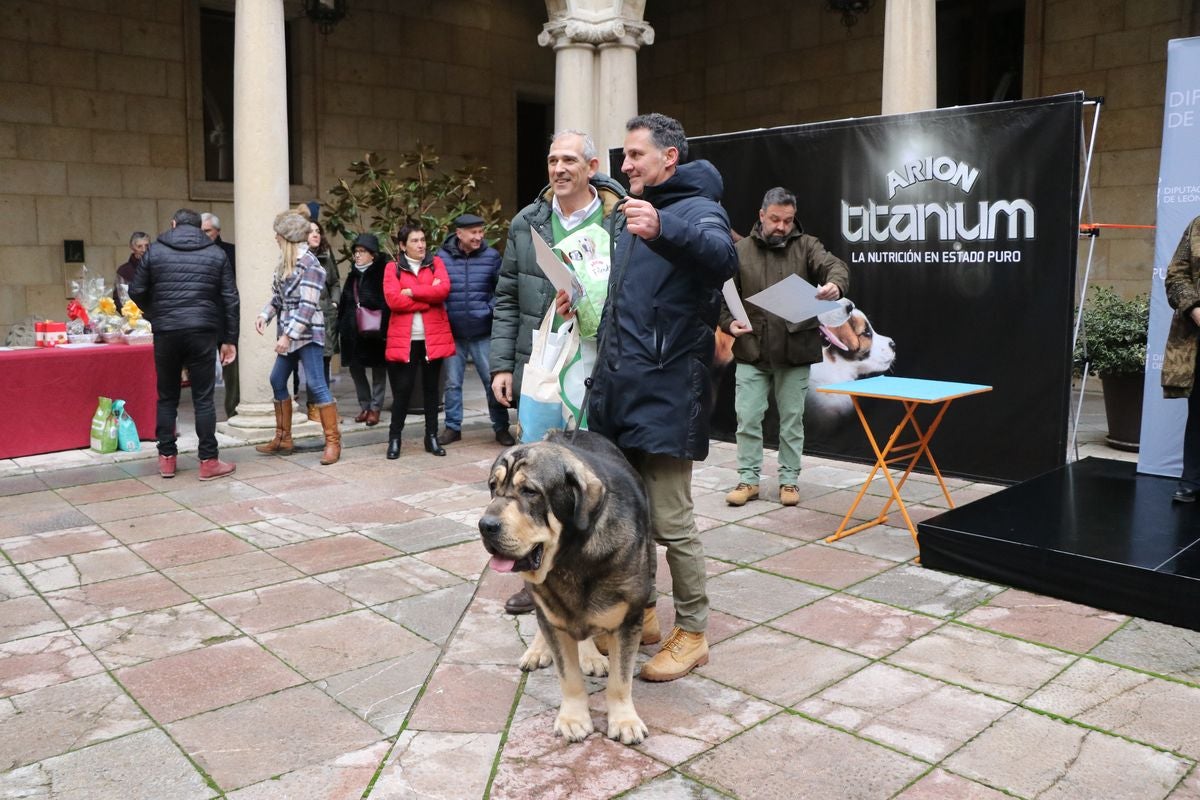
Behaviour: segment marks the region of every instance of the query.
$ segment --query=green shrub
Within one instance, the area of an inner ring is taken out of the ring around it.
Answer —
[[[1110,288],[1099,286],[1092,289],[1082,315],[1082,333],[1076,348],[1075,359],[1080,368],[1083,362],[1090,362],[1092,372],[1101,376],[1111,376],[1142,373],[1145,369],[1149,310],[1148,294],[1142,294],[1127,300]]]
[[[489,182],[487,167],[472,164],[447,172],[440,165],[440,158],[434,148],[418,143],[415,150],[401,154],[400,166],[408,175],[400,176],[385,165],[385,160],[371,151],[350,164],[348,177],[344,177],[329,191],[330,201],[326,204],[323,223],[328,236],[342,236],[342,258],[349,260],[353,239],[360,233],[372,232],[378,236],[382,250],[394,260],[397,252],[395,237],[400,228],[411,221],[421,223],[431,250],[440,245],[449,233],[453,219],[464,213],[479,214],[485,221],[485,240],[493,243],[507,236],[507,221],[501,217],[501,202],[497,199],[485,199],[480,195]]]

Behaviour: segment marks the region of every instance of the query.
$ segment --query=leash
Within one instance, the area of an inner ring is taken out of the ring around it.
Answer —
[[[631,241],[618,268],[615,278],[612,283],[613,289],[608,293],[602,315],[602,324],[597,339],[597,350],[596,359],[591,372],[584,381],[585,391],[581,405],[580,417],[575,420],[575,427],[568,432],[569,441],[574,442],[581,423],[586,418],[596,375],[604,356],[610,328],[617,324],[618,315],[617,296],[621,290],[633,250],[639,237],[633,236]],[[629,196],[623,198],[614,206],[610,221],[610,240],[615,242],[618,215]],[[612,370],[617,371],[620,365],[620,353]]]

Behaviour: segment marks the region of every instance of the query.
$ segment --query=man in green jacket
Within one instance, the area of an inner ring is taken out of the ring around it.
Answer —
[[[732,349],[736,364],[735,404],[739,484],[725,496],[728,504],[737,507],[759,497],[759,480],[763,458],[762,421],[768,405],[768,392],[773,390],[779,414],[779,494],[782,505],[795,506],[800,501],[797,485],[804,438],[803,418],[810,366],[823,358],[822,341],[815,318],[792,324],[753,305],[747,306],[749,326],[735,319],[723,304],[720,327],[737,338]],[[836,300],[844,296],[849,288],[849,272],[844,262],[827,251],[817,238],[804,233],[796,221],[796,197],[779,186],[765,193],[757,222],[750,236],[735,245],[740,268],[733,280],[741,297],[750,296],[794,274],[817,286],[817,299]]]
[[[617,204],[626,195],[621,185],[599,171],[600,164],[595,144],[589,134],[576,130],[564,130],[554,135],[547,157],[549,183],[532,203],[520,211],[512,220],[497,282],[489,354],[493,395],[504,407],[514,407],[519,400],[522,371],[530,356],[532,333],[540,324],[555,295],[555,289],[537,265],[532,236],[538,235],[552,247],[591,226],[604,227]],[[527,589],[522,589],[506,602],[506,612],[516,614],[533,611],[533,599]]]

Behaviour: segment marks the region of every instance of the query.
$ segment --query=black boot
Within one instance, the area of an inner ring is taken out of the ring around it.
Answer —
[[[446,452],[439,443],[436,433],[426,433],[424,441],[425,451],[436,456],[445,456]]]
[[[390,460],[394,460],[399,458],[401,447],[401,439],[398,437],[389,439],[388,447],[387,451],[386,458]]]

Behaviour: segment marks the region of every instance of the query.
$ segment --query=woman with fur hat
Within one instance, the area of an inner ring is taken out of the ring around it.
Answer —
[[[293,451],[292,434],[292,397],[289,391],[289,378],[297,363],[302,363],[310,396],[314,398],[325,437],[325,445],[320,464],[327,465],[335,463],[340,459],[340,433],[336,406],[324,377],[323,358],[325,327],[319,299],[326,280],[326,271],[307,244],[310,222],[306,215],[290,210],[277,215],[273,225],[281,252],[274,276],[271,298],[255,320],[255,327],[260,336],[273,318],[277,320],[276,360],[270,375],[276,420],[275,436],[271,441],[256,448],[259,453],[287,455]]]

